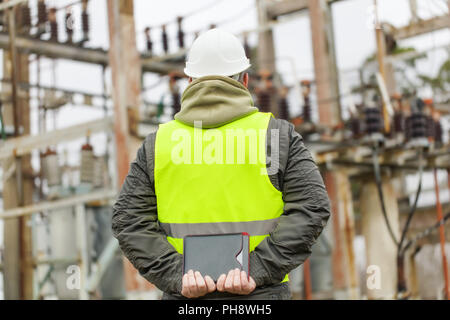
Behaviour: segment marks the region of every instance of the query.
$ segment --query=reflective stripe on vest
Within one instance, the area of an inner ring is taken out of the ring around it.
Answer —
[[[273,186],[267,174],[266,161],[266,134],[271,114],[257,112],[218,128],[202,129],[197,122],[195,128],[174,120],[161,125],[157,132],[155,146],[155,191],[157,198],[158,220],[169,241],[179,253],[183,253],[183,238],[188,235],[246,232],[250,235],[250,247],[251,251],[274,230],[282,213],[284,205],[281,192]]]
[[[168,236],[176,238],[183,238],[188,235],[197,234],[214,234],[237,233],[245,232],[255,236],[269,234],[276,226],[278,222],[278,218],[273,219],[257,221],[233,222],[200,223],[159,223]]]

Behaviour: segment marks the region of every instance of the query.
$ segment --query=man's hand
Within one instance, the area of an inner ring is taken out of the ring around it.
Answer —
[[[182,277],[182,289],[181,294],[188,298],[196,298],[212,292],[216,290],[216,285],[211,277],[207,276],[203,277],[197,270],[194,274],[194,270],[190,270]]]
[[[228,275],[223,274],[218,278],[217,283],[217,290],[221,292],[229,292],[235,294],[246,295],[254,291],[256,284],[252,277],[247,277],[246,271],[241,271],[237,269],[229,271]]]

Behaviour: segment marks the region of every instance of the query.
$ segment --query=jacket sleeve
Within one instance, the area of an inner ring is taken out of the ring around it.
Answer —
[[[124,254],[143,277],[163,291],[169,293],[179,293],[181,289],[182,267],[183,262],[182,257],[167,240],[164,232],[158,224],[156,198],[154,187],[153,166],[155,133],[148,136],[138,151],[136,158],[131,164],[129,172],[125,180],[117,200],[113,207],[112,228],[114,236],[118,239],[121,248]]]
[[[272,129],[279,130],[279,154],[270,154],[269,162],[279,162],[279,168],[275,185],[282,193],[284,204],[284,211],[275,230],[258,245],[250,255],[250,273],[258,286],[280,283],[286,274],[304,262],[311,253],[311,248],[325,226],[330,215],[330,204],[320,172],[303,142],[302,136],[295,131],[293,125],[281,120],[272,119]],[[272,143],[268,141],[268,151]],[[270,181],[274,181],[272,176]]]

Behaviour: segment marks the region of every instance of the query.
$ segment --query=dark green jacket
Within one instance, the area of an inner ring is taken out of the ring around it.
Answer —
[[[321,175],[301,137],[287,121],[272,118],[269,123],[267,145],[267,163],[270,181],[283,195],[284,211],[275,230],[257,246],[250,256],[250,273],[258,286],[250,297],[267,298],[287,298],[286,290],[280,291],[280,283],[285,275],[305,261],[311,253],[311,248],[325,226],[330,215],[330,204]],[[166,239],[166,235],[158,223],[157,200],[154,188],[154,149],[156,132],[147,136],[131,166],[113,210],[112,228],[122,250],[141,275],[164,292],[166,298],[180,298],[183,258]],[[230,78],[213,76],[196,79],[185,89],[181,100],[183,109],[174,117],[179,121],[191,125],[196,121],[201,120],[205,128],[217,127],[257,111],[249,91],[240,83]],[[271,129],[278,129],[279,149],[277,155],[271,153]],[[232,298],[230,295],[214,293],[205,298],[221,297]]]

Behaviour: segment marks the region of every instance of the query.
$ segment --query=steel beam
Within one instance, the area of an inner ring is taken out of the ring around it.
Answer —
[[[419,20],[406,26],[398,28],[393,29],[391,33],[396,40],[401,40],[417,36],[450,27],[450,20],[448,14],[446,15],[439,16],[426,20]]]
[[[96,290],[101,281],[104,274],[110,264],[113,260],[114,256],[119,248],[119,244],[116,238],[111,238],[101,254],[96,264],[97,268],[95,272],[91,274],[87,280],[86,285],[86,291],[92,293]]]
[[[102,49],[97,49],[87,48],[61,43],[54,42],[31,38],[20,37],[16,37],[15,42],[16,47],[19,52],[38,55],[56,59],[64,59],[94,64],[107,65],[109,64],[108,52]],[[183,66],[179,63],[169,62],[165,61],[173,56],[172,55],[168,57],[143,58],[141,59],[143,71],[156,73],[164,75],[173,71],[183,72]],[[4,33],[0,33],[0,48],[5,49],[9,49],[10,42],[8,34]]]
[[[142,143],[141,139],[136,138],[137,134],[137,126],[139,119],[139,107],[141,104],[141,72],[140,61],[136,45],[133,0],[108,0],[107,5],[110,49],[109,52],[109,57],[113,90],[112,91],[114,110],[114,131],[116,146],[116,153],[117,175],[116,185],[119,189],[124,181],[128,172],[130,163],[135,156],[139,147]],[[147,288],[149,288],[148,282],[143,279],[129,261],[125,259],[125,279],[127,290],[136,290],[140,287],[136,284],[136,279],[141,279],[147,283]]]
[[[32,240],[28,217],[7,220],[4,227],[5,257],[5,271],[4,275],[5,289],[5,298],[10,299],[32,299],[33,291]],[[18,54],[16,47],[16,30],[21,27],[20,21],[16,25],[16,7],[11,7],[8,11],[8,21],[9,51],[5,51],[5,74],[11,78],[11,94],[12,102],[9,106],[12,110],[15,136],[30,134],[30,113],[29,96],[18,97],[18,81],[29,81],[29,60],[27,54]],[[31,171],[31,158],[29,154],[21,157],[5,159],[5,167],[9,167],[9,164],[14,164],[15,174],[4,181],[4,209],[11,208],[32,204],[33,198],[34,180],[24,173]],[[8,191],[15,194],[15,196],[8,195]],[[13,1],[7,3],[12,6]]]
[[[22,3],[28,2],[28,0],[9,0],[8,2],[0,4],[0,11],[2,11],[9,8],[13,7]]]
[[[403,164],[394,163],[390,162],[382,162],[379,167],[392,170],[413,171],[418,171],[418,163],[414,162]],[[349,159],[337,159],[333,160],[333,164],[341,166],[356,167],[354,166],[360,167],[367,168],[370,172],[373,167],[373,163],[366,161],[357,161]],[[424,170],[430,170],[435,168],[445,170],[450,168],[450,165],[442,163],[443,164],[428,164],[424,166]]]
[[[308,9],[308,0],[286,0],[282,1],[267,1],[267,9],[268,15],[270,19],[274,19],[280,16],[290,14]],[[331,4],[340,0],[327,0],[327,3]]]
[[[368,299],[392,299],[396,294],[397,267],[396,263],[397,259],[397,246],[392,240],[388,231],[382,212],[380,201],[377,195],[377,186],[370,177],[362,183],[360,195],[360,209],[362,218],[361,223],[362,233],[364,237],[367,256],[368,275],[367,280],[367,295]],[[382,187],[387,218],[396,237],[398,240],[400,234],[398,205],[395,190],[391,179],[384,177]]]
[[[276,72],[275,55],[275,51],[273,35],[273,30],[269,28],[265,30],[258,33],[258,45],[257,49],[258,67],[259,71],[264,71],[273,74]],[[271,20],[268,15],[267,10],[267,0],[257,0],[256,2],[258,18],[258,24],[263,26],[268,24]],[[271,95],[270,104],[269,108],[273,115],[277,117],[279,113],[278,99],[278,95],[275,91]]]
[[[339,94],[338,72],[337,71],[332,20],[331,9],[325,0],[309,0],[308,3],[310,17],[311,31],[311,40],[313,49],[314,59],[315,83],[316,81],[319,115],[320,123],[330,126],[338,125],[341,121],[340,103],[339,99],[335,99]]]
[[[63,142],[72,140],[89,135],[93,133],[107,131],[112,128],[112,117],[108,117],[106,118],[92,121],[62,129],[47,132],[36,135],[21,136],[21,137],[9,139],[4,144],[0,144],[0,161],[12,156],[20,156],[30,154],[33,150],[46,148],[57,144]]]

